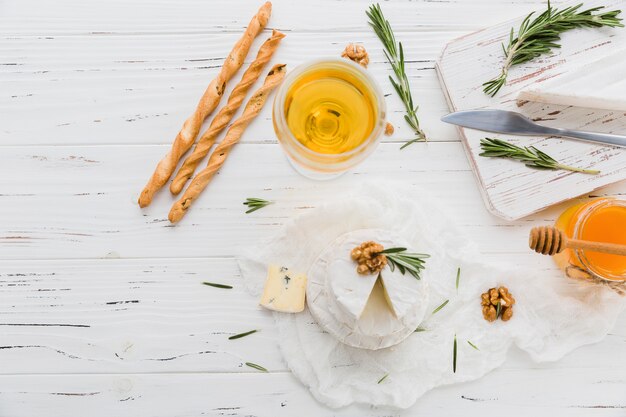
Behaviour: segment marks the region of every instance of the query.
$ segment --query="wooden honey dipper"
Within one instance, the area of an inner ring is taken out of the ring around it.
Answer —
[[[566,236],[563,232],[555,227],[535,227],[530,231],[529,240],[529,247],[538,253],[546,255],[553,255],[562,252],[565,248],[576,249],[580,249],[597,252],[626,256],[626,245],[571,239]]]

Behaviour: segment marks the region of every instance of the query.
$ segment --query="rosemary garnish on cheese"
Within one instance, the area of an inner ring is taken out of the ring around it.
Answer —
[[[407,272],[417,279],[420,280],[420,273],[424,268],[425,259],[429,257],[429,254],[417,253],[408,253],[406,248],[399,247],[395,248],[391,248],[383,250],[378,254],[384,254],[387,260],[392,273],[397,267],[403,275]]]
[[[484,83],[483,88],[485,93],[493,97],[505,85],[509,70],[512,66],[527,62],[541,55],[549,52],[554,48],[561,48],[559,43],[561,33],[577,28],[588,27],[622,27],[621,19],[617,17],[622,11],[617,10],[594,14],[605,7],[601,6],[581,11],[582,3],[560,10],[552,8],[549,0],[547,10],[531,20],[534,13],[529,14],[522,22],[515,36],[514,28],[511,28],[508,45],[501,44],[505,58],[500,74],[493,79]]]

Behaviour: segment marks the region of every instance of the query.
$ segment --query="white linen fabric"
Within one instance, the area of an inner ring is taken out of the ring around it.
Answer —
[[[626,303],[625,298],[607,286],[586,284],[560,277],[545,277],[538,271],[517,271],[508,266],[488,264],[462,230],[457,227],[440,204],[424,190],[408,185],[397,186],[388,184],[366,184],[347,198],[325,204],[289,220],[274,237],[247,252],[239,261],[243,277],[252,295],[261,296],[269,264],[277,263],[305,273],[322,251],[340,235],[354,230],[372,228],[388,230],[399,235],[410,244],[410,251],[430,253],[421,279],[427,280],[430,289],[428,314],[420,326],[424,331],[415,332],[399,345],[375,351],[359,349],[345,345],[321,329],[307,309],[300,314],[273,313],[280,335],[279,345],[289,368],[306,385],[317,400],[331,407],[340,407],[355,403],[408,408],[427,391],[438,386],[477,379],[502,364],[512,343],[527,352],[536,361],[555,361],[579,346],[599,341],[609,332]],[[489,323],[483,319],[479,295],[490,287],[505,285],[517,300],[511,321]],[[457,339],[457,371],[452,372],[454,335]],[[462,268],[459,288],[455,286],[457,268]],[[445,307],[435,314],[429,313],[449,299]],[[388,375],[381,384],[377,383],[384,375]],[[474,349],[467,341],[480,349]]]

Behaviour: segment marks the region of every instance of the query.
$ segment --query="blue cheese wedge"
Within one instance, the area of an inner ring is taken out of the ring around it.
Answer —
[[[521,91],[518,96],[519,101],[530,101],[551,104],[608,110],[626,111],[626,80],[624,68],[626,64],[626,48],[608,55],[598,60],[563,73],[557,76],[544,81],[535,83]]]
[[[266,280],[263,294],[261,298],[260,305],[270,310],[291,313],[296,313],[304,310],[305,303],[306,283],[307,279],[305,274],[291,272],[287,267],[275,265],[270,265],[268,271],[268,275]]]

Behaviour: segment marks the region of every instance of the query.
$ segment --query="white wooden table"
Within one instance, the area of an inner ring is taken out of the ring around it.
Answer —
[[[362,41],[371,54],[370,70],[384,88],[396,130],[363,165],[335,182],[319,183],[301,178],[290,167],[276,143],[268,109],[255,121],[218,176],[180,224],[172,228],[166,218],[172,198],[163,191],[149,208],[141,211],[135,203],[138,192],[261,1],[159,1],[5,0],[0,1],[0,334],[0,417],[77,416],[374,416],[453,415],[626,416],[626,316],[622,315],[613,331],[601,343],[579,349],[557,363],[535,365],[523,353],[512,351],[505,366],[476,382],[433,390],[408,411],[355,407],[332,411],[317,403],[288,370],[279,353],[272,319],[243,288],[235,259],[240,249],[274,232],[287,219],[348,188],[357,179],[381,176],[417,184],[433,191],[477,241],[485,257],[557,273],[549,259],[532,255],[524,246],[529,226],[553,222],[563,205],[511,224],[487,214],[455,130],[438,121],[447,110],[432,63],[448,39],[525,13],[541,4],[540,0],[387,0],[381,5],[405,46],[411,83],[430,142],[399,151],[399,144],[411,135],[402,120],[402,108],[386,78],[390,70],[363,13],[369,2],[352,0],[276,1],[270,25],[288,33],[274,62],[285,61],[291,68],[306,59],[339,54],[348,41]],[[242,200],[254,196],[275,200],[276,204],[246,216]],[[220,290],[200,285],[205,279],[234,285],[233,290]],[[626,193],[626,183],[597,191],[596,195]],[[255,328],[261,333],[231,342],[227,336]],[[264,365],[271,373],[263,374],[242,365],[246,360]]]

